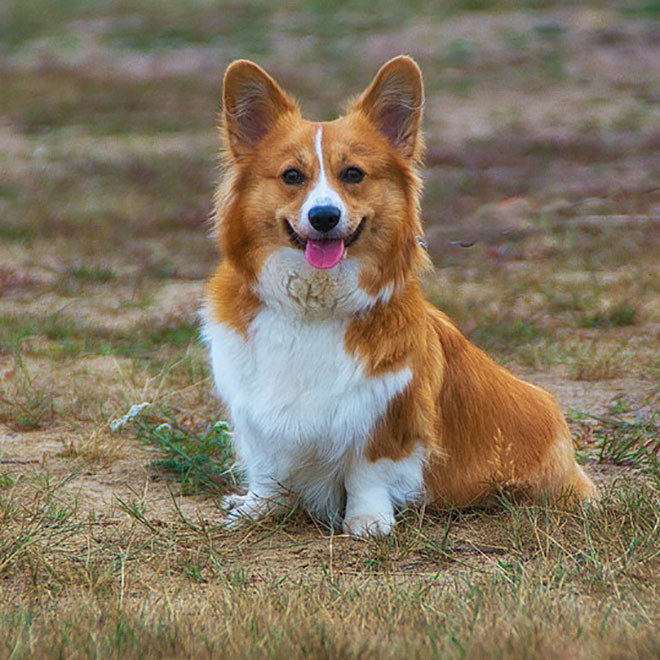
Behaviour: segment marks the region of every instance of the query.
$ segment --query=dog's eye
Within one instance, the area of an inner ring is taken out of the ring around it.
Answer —
[[[341,179],[346,183],[356,184],[361,182],[364,178],[365,174],[362,170],[356,167],[352,166],[345,169],[341,174]]]
[[[303,183],[305,177],[299,170],[294,168],[289,168],[282,174],[282,178],[285,183],[289,185],[298,185]]]

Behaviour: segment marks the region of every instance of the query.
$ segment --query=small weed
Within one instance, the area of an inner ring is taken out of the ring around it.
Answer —
[[[147,508],[144,499],[137,500],[134,496],[127,500],[118,497],[117,499],[120,509],[126,513],[130,518],[139,523],[151,531],[155,533],[158,531],[155,525],[147,518]]]
[[[191,580],[195,582],[205,582],[206,580],[203,573],[203,568],[200,564],[196,563],[194,564],[189,564],[183,567],[183,573]]]
[[[229,428],[225,422],[217,422],[201,430],[188,428],[178,422],[170,412],[164,409],[154,413],[150,405],[141,404],[120,421],[114,424],[114,428],[118,429],[129,423],[134,426],[137,438],[164,455],[164,458],[153,461],[150,466],[159,468],[176,476],[180,484],[182,493],[189,494],[206,490],[218,493],[222,493],[234,487],[236,482]]]
[[[8,473],[4,472],[0,472],[0,489],[8,488],[15,485],[15,481],[13,477],[11,477]]]
[[[633,467],[654,473],[658,471],[660,450],[660,420],[657,413],[638,414],[631,420],[625,402],[619,401],[613,404],[605,415],[598,416],[582,412],[571,412],[572,419],[582,425],[584,430],[582,434],[590,447],[590,453],[599,463]]]

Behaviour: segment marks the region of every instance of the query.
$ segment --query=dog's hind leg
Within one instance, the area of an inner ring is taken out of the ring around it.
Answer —
[[[530,493],[534,499],[541,500],[549,496],[560,502],[565,502],[571,506],[577,505],[583,502],[593,501],[598,498],[598,491],[583,469],[575,461],[572,441],[568,432],[561,436],[551,448],[531,484]]]

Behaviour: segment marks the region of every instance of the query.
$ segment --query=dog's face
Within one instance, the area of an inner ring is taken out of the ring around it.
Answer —
[[[404,56],[388,62],[345,116],[331,122],[317,123],[304,120],[295,101],[288,97],[268,74],[252,62],[238,61],[229,66],[224,79],[223,127],[227,149],[228,175],[218,197],[221,249],[224,255],[251,280],[268,289],[267,278],[282,278],[319,286],[331,287],[336,295],[347,295],[355,286],[371,298],[395,287],[420,257],[416,237],[420,233],[418,203],[420,188],[416,170],[422,148],[420,126],[423,95],[421,75],[416,63]]]

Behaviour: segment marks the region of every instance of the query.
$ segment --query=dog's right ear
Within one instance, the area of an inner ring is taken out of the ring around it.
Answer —
[[[297,111],[298,107],[295,101],[286,94],[269,74],[253,62],[246,60],[236,60],[228,67],[225,73],[223,85],[223,126],[228,147],[235,157],[239,157],[250,152],[267,133],[272,129],[279,117],[283,114]]]
[[[412,58],[405,56],[397,56],[383,65],[369,87],[350,108],[364,113],[395,149],[408,158],[419,159],[422,141],[420,128],[424,98],[422,75],[419,67]]]

